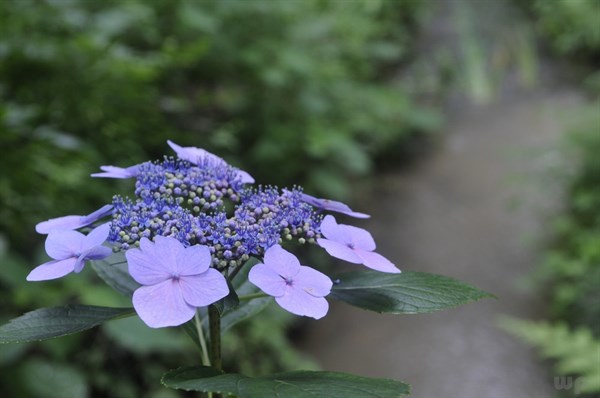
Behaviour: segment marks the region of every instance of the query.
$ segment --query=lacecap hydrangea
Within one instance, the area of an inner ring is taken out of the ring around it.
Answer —
[[[322,248],[333,257],[383,272],[398,273],[398,268],[383,256],[375,252],[375,242],[369,232],[357,227],[338,223],[329,212],[339,213],[350,217],[367,218],[367,214],[356,212],[343,203],[314,197],[303,192],[301,187],[283,189],[273,186],[256,186],[251,175],[230,165],[218,156],[196,147],[182,147],[168,140],[176,156],[123,168],[114,166],[101,166],[102,173],[92,173],[92,177],[127,179],[135,179],[133,195],[129,197],[115,195],[110,203],[87,215],[58,217],[40,223],[35,227],[38,233],[47,234],[46,251],[53,260],[36,267],[26,278],[31,281],[56,279],[72,272],[80,273],[87,261],[99,260],[118,252],[124,252],[129,274],[140,286],[133,294],[132,302],[137,314],[150,327],[178,326],[193,318],[198,308],[209,306],[227,296],[232,286],[231,281],[243,267],[249,266],[248,279],[266,295],[273,297],[279,306],[294,314],[319,319],[328,312],[328,303],[325,297],[330,293],[333,283],[327,275],[311,267],[301,264],[296,256],[284,248],[288,242],[311,244]]]

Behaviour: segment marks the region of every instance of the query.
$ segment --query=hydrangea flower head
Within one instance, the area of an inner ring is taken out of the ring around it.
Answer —
[[[394,273],[402,272],[392,263],[387,259],[374,251],[376,247],[374,240],[369,232],[360,228],[348,225],[338,224],[333,216],[327,215],[323,220],[320,227],[323,238],[317,239],[318,244],[322,247],[332,256],[356,264],[362,264],[372,269],[383,272]]]
[[[65,216],[52,219],[38,223],[35,228],[37,233],[43,234],[47,234],[53,230],[63,229],[64,230],[73,230],[87,226],[112,213],[113,207],[112,205],[106,205],[86,216],[75,215]]]
[[[49,280],[59,278],[73,272],[79,273],[83,268],[86,260],[97,260],[105,258],[112,254],[112,250],[102,245],[108,237],[110,226],[108,222],[93,230],[86,236],[77,231],[67,230],[53,230],[49,233],[45,243],[45,248],[47,253],[53,260],[45,263],[37,267],[30,272],[26,279],[29,281],[36,281]]]
[[[357,218],[370,218],[370,215],[363,213],[353,211],[350,207],[345,204],[341,202],[327,199],[317,198],[307,194],[302,193],[302,200],[311,205],[317,208],[322,210],[336,212]]]
[[[216,164],[221,164],[219,163],[227,164],[224,159],[203,149],[195,147],[183,147],[169,140],[166,142],[176,153],[179,158],[194,164],[199,165],[208,162]],[[249,173],[241,170],[237,170],[237,174],[242,183],[254,184],[255,180]]]
[[[294,314],[319,319],[326,315],[329,307],[328,302],[324,297],[330,293],[332,286],[332,282],[327,276],[316,270],[306,266],[302,266],[296,257],[278,245],[274,245],[265,252],[264,263],[256,264],[250,271],[248,277],[250,281],[268,295],[275,297],[275,301],[284,309]]]
[[[118,167],[110,165],[102,166],[99,168],[104,172],[91,174],[92,177],[111,178],[124,179],[133,178],[138,176],[139,172],[140,164],[136,165],[125,168]]]
[[[131,249],[126,252],[129,273],[142,286],[133,293],[133,305],[140,318],[149,326],[153,328],[181,325],[194,317],[197,307],[207,306],[228,295],[229,289],[223,275],[211,267],[211,257],[209,248],[201,245],[186,247],[176,239],[171,237],[156,236],[154,243],[146,238],[141,239],[139,249]]]

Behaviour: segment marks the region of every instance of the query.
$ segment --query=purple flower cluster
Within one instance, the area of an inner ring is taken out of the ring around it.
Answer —
[[[355,212],[343,203],[314,197],[306,194],[299,188],[281,190],[276,187],[247,187],[255,181],[248,173],[232,167],[219,157],[199,148],[183,147],[168,141],[179,159],[167,158],[158,162],[147,162],[128,167],[104,166],[93,177],[126,179],[135,178],[135,198],[114,197],[112,203],[86,216],[66,216],[42,222],[35,227],[39,233],[48,234],[46,249],[52,260],[37,267],[27,277],[32,281],[54,279],[72,272],[81,272],[86,261],[102,259],[117,251],[124,251],[131,276],[142,286],[134,292],[133,305],[141,319],[151,327],[175,326],[190,321],[198,307],[207,306],[225,297],[229,292],[226,275],[235,275],[251,256],[263,260],[249,271],[249,280],[289,312],[318,319],[328,312],[328,304],[325,298],[331,291],[332,282],[325,274],[301,264],[296,257],[281,246],[289,241],[318,244],[334,257],[384,272],[400,272],[390,261],[375,252],[375,242],[367,231],[356,227],[337,223],[331,214],[323,217],[322,212],[336,212],[356,218],[368,218],[366,214]],[[85,235],[73,230],[89,227],[110,216],[110,220]]]

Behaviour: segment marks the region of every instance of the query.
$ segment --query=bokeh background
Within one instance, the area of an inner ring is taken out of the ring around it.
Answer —
[[[281,370],[323,368],[399,379],[414,384],[414,397],[499,397],[573,395],[576,389],[556,389],[553,376],[585,377],[589,397],[600,395],[600,106],[600,0],[0,0],[0,322],[39,307],[65,304],[128,305],[89,271],[47,283],[25,283],[30,268],[44,261],[43,238],[33,231],[38,221],[69,214],[88,214],[131,186],[127,181],[108,181],[88,178],[101,165],[127,166],[171,154],[165,140],[204,148],[249,171],[261,184],[302,185],[312,194],[344,201],[375,216],[369,224],[382,251],[403,269],[433,271],[469,281],[500,296],[496,304],[479,303],[416,321],[369,318],[336,305],[324,323],[299,320],[274,307],[229,333],[224,344],[226,368],[252,375]],[[170,368],[199,362],[193,344],[175,329],[149,330],[135,320],[121,320],[78,335],[41,343],[0,347],[0,397],[183,397],[160,386],[160,375]],[[475,338],[459,327],[480,331]],[[443,336],[424,332],[445,329]]]

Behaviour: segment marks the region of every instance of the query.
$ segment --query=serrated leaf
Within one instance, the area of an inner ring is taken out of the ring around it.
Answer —
[[[426,313],[453,307],[487,297],[493,297],[492,295],[467,284],[444,276],[426,273],[414,272],[405,272],[398,274],[394,274],[371,271],[358,271],[338,275],[330,296],[331,297],[361,308],[381,313],[407,314]]]
[[[116,308],[81,305],[68,305],[63,307],[44,308],[29,312],[20,317],[13,319],[7,324],[0,326],[0,343],[15,343],[46,340],[79,332],[92,328],[106,321],[135,314],[134,308]]]
[[[396,380],[377,378],[371,378],[336,372],[298,371],[288,372],[254,378],[238,374],[227,374],[210,367],[182,368],[169,372],[163,376],[162,383],[169,388],[180,389],[190,391],[215,392],[245,398],[259,397],[264,398],[276,397],[297,398],[396,398],[410,394],[410,386]]]
[[[92,267],[103,281],[115,290],[120,293],[128,297],[132,296],[134,291],[141,286],[141,285],[134,280],[128,272],[124,255],[114,255],[104,260],[92,261]]]

